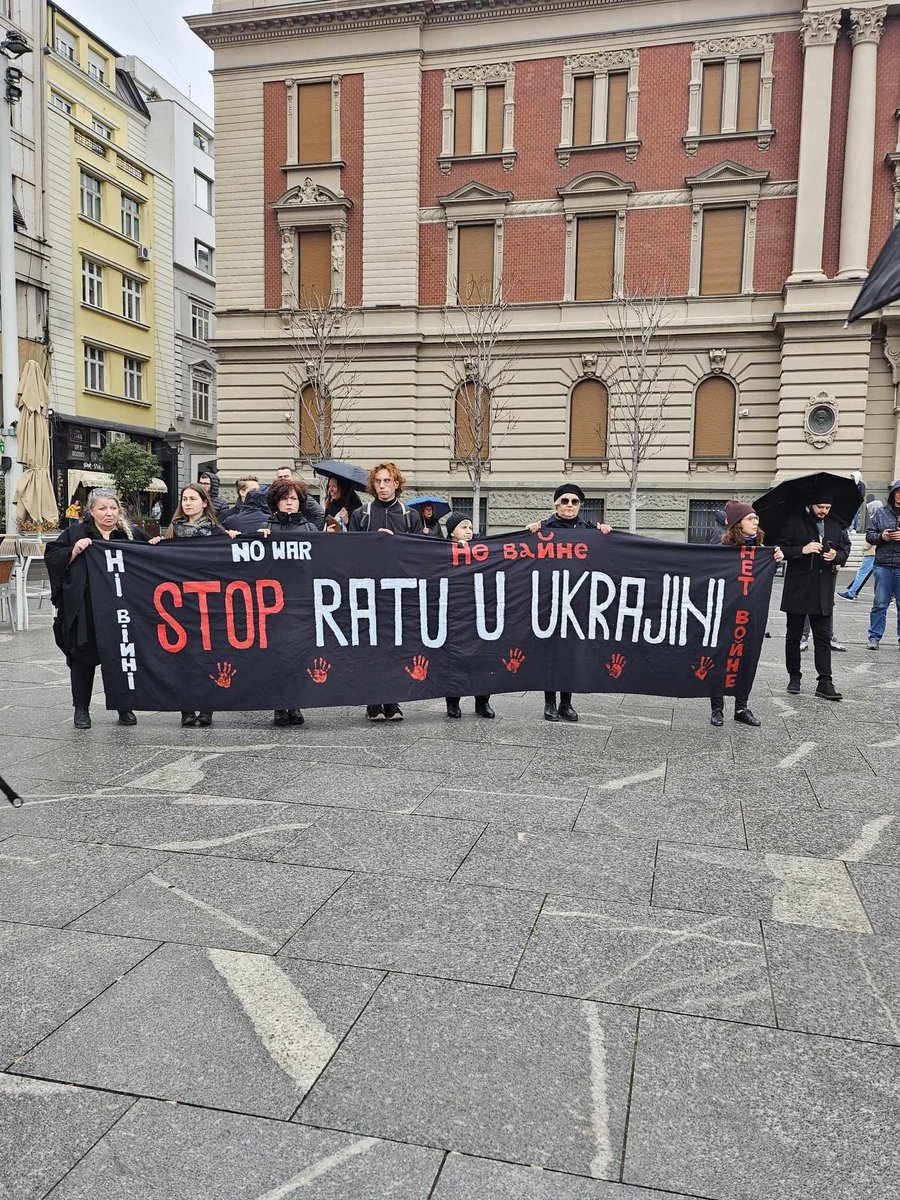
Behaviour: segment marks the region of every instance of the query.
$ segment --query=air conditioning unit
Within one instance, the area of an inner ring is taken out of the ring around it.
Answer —
[[[137,257],[139,261],[146,262],[150,261],[151,257],[151,248],[144,245],[138,245],[137,250]]]
[[[128,435],[121,431],[109,430],[106,435],[107,441],[110,444],[117,442],[128,440]]]

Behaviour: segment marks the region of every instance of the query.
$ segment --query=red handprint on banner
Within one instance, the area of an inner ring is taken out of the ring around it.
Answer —
[[[215,684],[221,688],[230,688],[233,679],[237,671],[229,662],[217,663],[218,676],[210,674],[209,677]]]
[[[627,661],[625,656],[620,653],[615,653],[605,665],[608,673],[614,679],[618,679],[622,674]]]
[[[512,648],[509,653],[510,659],[502,658],[503,666],[511,673],[516,673],[523,664],[526,657],[523,651],[517,648]]]
[[[311,668],[307,668],[307,674],[314,683],[319,684],[324,684],[327,680],[331,665],[325,659],[320,657],[315,659]]]
[[[412,660],[412,668],[405,666],[406,673],[415,681],[420,682],[427,679],[429,662],[423,655],[416,655]]]
[[[713,659],[707,656],[702,656],[700,660],[699,664],[691,664],[696,678],[702,681],[706,679],[710,671],[714,665]]]

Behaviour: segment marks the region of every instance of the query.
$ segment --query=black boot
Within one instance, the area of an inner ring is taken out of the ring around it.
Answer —
[[[548,721],[558,722],[559,718],[556,703],[556,692],[544,692],[544,719]]]
[[[787,690],[788,694],[799,694],[801,690],[801,673],[790,674]]]
[[[207,727],[212,724],[213,714],[211,711],[200,711],[197,715],[197,719],[196,724],[201,727]]]
[[[559,717],[568,722],[577,723],[579,719],[576,711],[571,703],[571,694],[562,693],[560,697],[560,703],[557,710]]]
[[[715,727],[722,727],[724,723],[724,700],[720,697],[712,698],[711,705],[711,711],[710,724]]]
[[[181,723],[182,727],[194,727],[197,723],[197,714],[192,711],[181,711]]]
[[[494,719],[495,714],[489,702],[490,696],[475,697],[475,714],[486,719]]]
[[[753,727],[760,727],[761,723],[760,719],[756,717],[748,707],[735,710],[734,721]]]
[[[137,724],[137,719],[135,713],[130,710],[118,710],[118,724],[125,726],[133,726]]]
[[[446,707],[446,713],[448,718],[457,719],[461,718],[460,698],[456,697],[445,697]]]
[[[74,727],[78,729],[90,729],[92,725],[91,719],[88,708],[76,706],[74,710]]]
[[[297,709],[288,709],[288,720],[290,725],[295,726],[299,726],[304,724],[304,717],[301,711]]]
[[[831,701],[842,701],[842,694],[835,690],[832,680],[828,680],[820,680],[816,689],[815,695],[820,698]]]
[[[274,710],[273,723],[275,726],[282,727],[286,727],[289,723],[289,711],[281,709],[283,710]]]

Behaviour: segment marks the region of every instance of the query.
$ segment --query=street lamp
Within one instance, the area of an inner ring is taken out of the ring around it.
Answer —
[[[5,455],[11,464],[5,479],[5,513],[7,533],[15,533],[15,487],[21,471],[16,450],[16,401],[19,379],[14,214],[12,185],[11,142],[11,106],[22,98],[21,69],[8,65],[5,74],[5,88],[0,111],[0,360],[2,364],[2,429]],[[0,52],[9,62],[31,51],[30,45],[18,30],[9,30],[0,46]]]
[[[173,489],[177,493],[180,485],[179,468],[179,456],[182,445],[182,441],[180,433],[171,422],[169,428],[163,436],[163,439],[170,453],[172,462],[174,466],[173,477]]]

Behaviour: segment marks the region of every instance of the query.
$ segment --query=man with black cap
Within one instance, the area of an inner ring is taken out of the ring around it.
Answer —
[[[781,608],[787,615],[785,646],[786,665],[789,676],[788,692],[795,695],[801,691],[801,662],[800,643],[805,621],[808,615],[814,642],[814,655],[818,681],[815,695],[823,699],[840,702],[842,695],[834,689],[831,667],[831,626],[838,569],[845,564],[851,549],[849,535],[839,522],[830,516],[831,504],[827,497],[819,497],[817,501],[787,521],[780,542],[786,566]]]
[[[555,513],[543,521],[533,522],[527,526],[528,532],[535,533],[542,529],[598,528],[607,535],[613,530],[605,523],[592,523],[582,517],[581,510],[585,497],[583,490],[575,484],[563,483],[554,491]],[[544,720],[555,722],[561,719],[574,723],[578,721],[578,715],[572,704],[572,692],[560,692],[557,707],[557,693],[553,691],[545,691]]]

